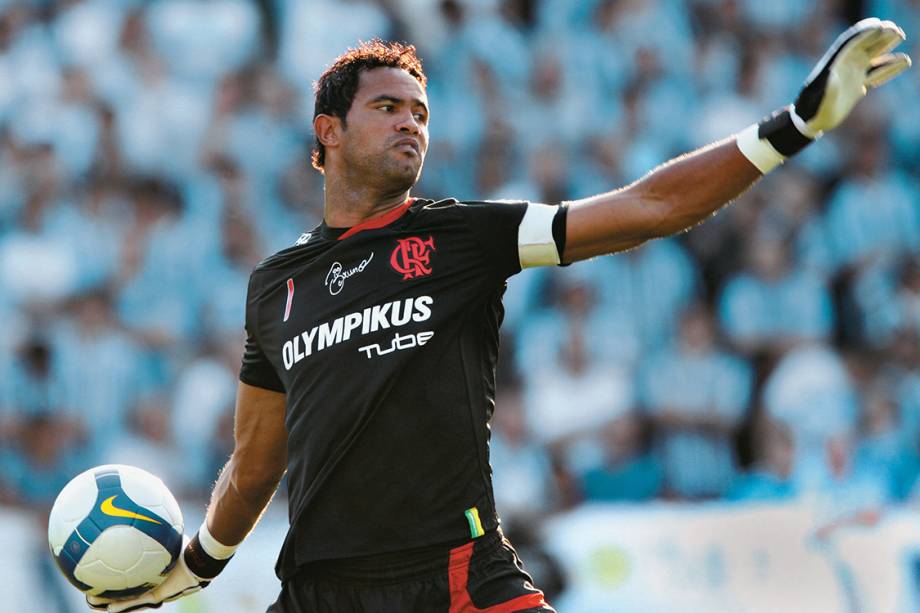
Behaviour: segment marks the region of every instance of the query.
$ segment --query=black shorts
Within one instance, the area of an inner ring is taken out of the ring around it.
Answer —
[[[546,603],[542,592],[534,587],[514,549],[498,530],[453,548],[436,548],[343,561],[312,563],[304,566],[289,580],[283,583],[280,596],[266,613],[555,613],[554,609]]]

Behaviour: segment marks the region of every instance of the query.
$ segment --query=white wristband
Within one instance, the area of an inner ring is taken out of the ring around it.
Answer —
[[[790,106],[789,111],[790,117],[794,126],[801,134],[810,139],[814,140],[821,137],[824,133],[821,131],[816,131],[811,129],[807,124],[796,112],[794,106]]]
[[[207,516],[198,531],[198,539],[202,548],[208,555],[217,560],[222,560],[230,558],[235,552],[239,545],[229,546],[223,544],[216,540],[210,533],[207,526]]]
[[[736,135],[736,144],[741,152],[761,173],[765,175],[777,166],[783,163],[786,158],[782,155],[765,139],[760,139],[758,135],[759,125],[754,123]]]

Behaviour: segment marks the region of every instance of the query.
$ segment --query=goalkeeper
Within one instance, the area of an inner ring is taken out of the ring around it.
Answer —
[[[262,513],[287,470],[290,526],[276,567],[283,588],[271,612],[553,612],[500,530],[491,487],[488,444],[504,280],[528,266],[563,264],[629,249],[651,239],[672,235],[700,223],[777,166],[841,123],[865,94],[910,66],[908,56],[890,52],[906,37],[894,23],[867,18],[841,34],[808,77],[794,104],[729,138],[674,159],[625,188],[555,207],[525,202],[435,202],[409,197],[421,171],[428,143],[426,79],[412,47],[375,41],[345,52],[321,77],[316,88],[314,165],[325,175],[324,222],[255,269],[250,280],[246,319],[247,339],[236,407],[235,448],[214,489],[206,518],[163,584],[135,599],[117,601],[88,596],[90,606],[115,613],[155,607],[204,587],[219,574]]]

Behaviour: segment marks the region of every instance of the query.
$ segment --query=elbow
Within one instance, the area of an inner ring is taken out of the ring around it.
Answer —
[[[613,209],[613,213],[621,217],[625,216],[631,222],[620,225],[623,230],[629,229],[631,236],[626,236],[637,244],[643,242],[672,235],[680,231],[680,218],[681,208],[671,194],[662,192],[639,180],[616,195],[623,200],[624,204]]]
[[[673,235],[682,229],[679,225],[675,223],[675,213],[673,204],[665,200],[650,200],[645,203],[645,221],[641,238],[644,241],[661,238]]]
[[[698,217],[687,212],[688,207],[673,200],[653,200],[648,205],[649,209],[646,227],[646,240],[669,237],[687,230],[703,220]]]

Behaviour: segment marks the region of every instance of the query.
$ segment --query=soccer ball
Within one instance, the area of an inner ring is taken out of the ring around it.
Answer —
[[[49,518],[48,535],[51,552],[60,570],[71,583],[86,594],[117,599],[139,595],[161,583],[174,565],[180,553],[183,536],[183,519],[178,503],[162,481],[146,471],[129,465],[102,465],[79,474],[64,487],[54,502]]]

